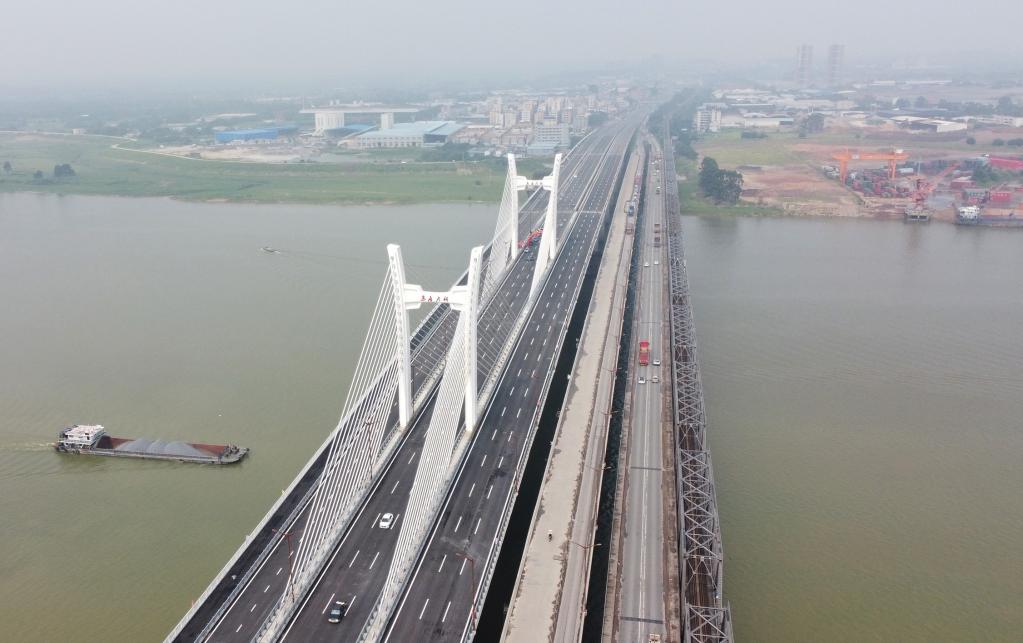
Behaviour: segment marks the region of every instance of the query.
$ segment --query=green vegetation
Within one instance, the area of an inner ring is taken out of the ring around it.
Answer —
[[[798,164],[806,161],[791,147],[798,142],[798,133],[793,131],[784,131],[773,133],[769,138],[752,139],[742,138],[740,130],[729,130],[716,134],[708,135],[701,139],[697,146],[698,151],[705,156],[713,156],[722,166],[733,167],[746,164],[753,165],[777,165]]]
[[[739,200],[741,194],[743,182],[742,174],[736,171],[720,169],[716,161],[710,157],[705,157],[700,165],[699,178],[699,185],[703,195],[712,199],[717,204],[735,205]]]
[[[345,203],[399,203],[471,201],[497,201],[500,197],[505,176],[503,158],[477,162],[341,163],[272,164],[197,160],[132,149],[129,141],[99,137],[1,133],[0,154],[5,170],[0,176],[0,192],[35,191],[55,193],[136,196],[167,196],[195,200],[222,200],[248,202]],[[74,167],[73,178],[62,170],[58,180],[47,181],[43,170],[65,165]],[[539,171],[543,163],[526,158],[519,164],[522,173]]]
[[[680,204],[682,213],[687,215],[708,216],[779,216],[785,214],[780,208],[746,203],[741,201],[734,204],[718,204],[700,194],[697,182],[693,180],[698,170],[696,163],[688,160],[680,159],[677,163],[677,171],[685,178],[678,183]]]

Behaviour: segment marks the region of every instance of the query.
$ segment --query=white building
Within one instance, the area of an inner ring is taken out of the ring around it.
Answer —
[[[697,133],[712,132],[719,132],[721,125],[721,111],[717,109],[698,109],[694,117],[693,124],[693,128]]]
[[[570,125],[566,123],[556,124],[537,124],[534,129],[534,135],[533,144],[537,146],[548,146],[554,148],[559,147],[566,148],[571,144],[570,133]]]

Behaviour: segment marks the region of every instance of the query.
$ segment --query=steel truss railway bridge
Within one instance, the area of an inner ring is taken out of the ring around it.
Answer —
[[[675,163],[668,121],[664,125],[664,176],[673,178],[665,181],[664,192],[668,253],[672,374],[672,409],[675,440],[676,500],[678,512],[680,594],[683,600],[683,643],[729,643],[733,641],[730,608],[723,600],[723,558],[719,520],[710,454],[706,442],[706,422],[702,384],[696,351],[696,343],[680,223]]]
[[[166,641],[389,640],[472,640],[551,379],[588,270],[599,252],[631,141],[643,117],[636,113],[594,131],[563,158],[556,156],[551,174],[536,181],[519,175],[512,154],[492,240],[470,250],[463,278],[448,288],[433,289],[409,282],[400,246],[386,246],[388,263],[338,425],[169,636]],[[348,611],[340,624],[328,624],[324,613],[338,601],[344,601]],[[417,328],[411,329],[409,311],[427,309]],[[520,194],[533,191],[520,208]]]

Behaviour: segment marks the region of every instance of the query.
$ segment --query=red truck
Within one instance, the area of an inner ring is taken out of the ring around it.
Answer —
[[[639,344],[639,364],[642,366],[647,366],[649,363],[649,342],[645,340],[641,340]]]

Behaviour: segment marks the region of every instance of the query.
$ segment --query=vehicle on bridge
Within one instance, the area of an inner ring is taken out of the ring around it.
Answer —
[[[344,617],[347,611],[347,603],[339,600],[335,602],[334,606],[330,610],[328,617],[328,622],[332,624],[339,624]]]
[[[649,363],[649,352],[650,354],[649,342],[646,340],[641,340],[639,344],[639,365],[643,366],[647,366]]]

